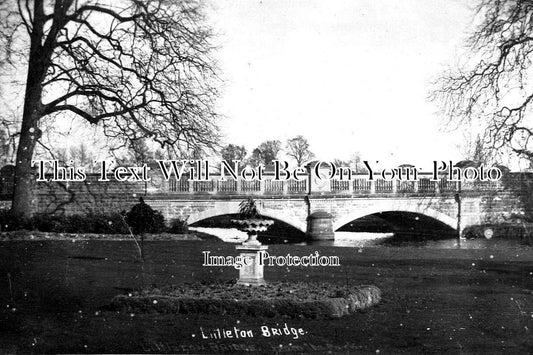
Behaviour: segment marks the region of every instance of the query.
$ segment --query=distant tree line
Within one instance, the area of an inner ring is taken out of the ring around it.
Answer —
[[[302,166],[316,158],[308,141],[302,134],[286,140],[283,144],[280,140],[268,140],[261,143],[249,153],[244,145],[227,144],[218,151],[218,157],[229,162],[236,160],[240,161],[242,166],[248,165],[254,167],[261,165],[269,168],[274,160],[288,160],[290,165]],[[172,150],[165,150],[156,145],[152,144],[146,139],[130,140],[123,149],[116,152],[112,159],[119,165],[139,165],[156,160],[169,159],[202,159],[215,158],[208,155],[203,150],[193,150],[179,154]],[[95,159],[101,159],[98,150],[82,142],[77,145],[66,147],[55,147],[48,152],[51,158],[55,159],[64,164],[69,164],[71,160],[75,166],[91,167]],[[358,172],[365,171],[359,152],[355,152],[348,160],[336,159],[330,160],[338,166],[350,166]],[[0,136],[0,149],[4,146],[1,134]]]

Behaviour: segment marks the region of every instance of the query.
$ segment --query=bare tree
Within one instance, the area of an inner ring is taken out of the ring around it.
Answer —
[[[314,154],[310,150],[310,146],[306,138],[301,135],[295,137],[287,140],[286,149],[287,149],[287,153],[290,157],[294,158],[298,166],[302,166],[301,165],[314,157]]]
[[[480,0],[476,9],[479,24],[467,40],[467,47],[471,52],[467,57],[472,58],[458,68],[444,73],[438,82],[438,86],[432,93],[432,98],[440,102],[448,123],[455,127],[463,127],[470,124],[481,124],[485,131],[484,142],[489,142],[485,148],[496,150],[509,149],[522,157],[533,158],[533,148],[532,144],[533,122],[530,118],[533,95],[533,86],[530,81],[531,67],[533,56],[533,0]]]
[[[126,159],[128,163],[140,165],[141,164],[147,163],[154,158],[154,153],[147,144],[145,139],[136,139],[138,140],[133,140],[129,142],[129,153]]]
[[[10,162],[11,150],[11,146],[9,140],[9,136],[6,130],[4,129],[0,126],[0,168],[4,165]]]
[[[356,172],[358,173],[362,173],[367,172],[367,170],[365,166],[362,162],[362,160],[361,155],[359,151],[355,151],[350,157],[350,166],[354,167]]]
[[[362,162],[362,159],[360,154],[357,150],[350,156],[349,160],[342,160],[337,158],[332,162],[338,167],[351,167],[355,173],[365,173],[368,171]]]
[[[479,133],[474,139],[465,135],[463,143],[460,148],[465,159],[473,162],[477,164],[486,165],[492,162],[496,162],[496,158],[489,149],[485,149],[485,145]]]
[[[70,150],[70,154],[76,165],[87,167],[92,165],[93,164],[93,160],[92,155],[90,151],[86,145],[82,142],[77,146],[71,147]]]
[[[217,115],[213,110],[217,92],[217,71],[212,55],[212,31],[206,26],[202,8],[196,0],[125,0],[109,1],[87,0],[5,0],[0,3],[0,63],[3,69],[28,67],[25,82],[25,94],[16,160],[16,183],[12,210],[26,216],[30,208],[32,178],[31,163],[36,144],[41,136],[44,121],[73,116],[101,126],[106,136],[126,142],[146,136],[164,146],[176,146],[180,149],[201,149],[214,147],[217,143]]]
[[[71,158],[71,157],[67,148],[63,147],[55,147],[50,153],[53,159],[57,160],[61,163],[63,164],[67,164]]]

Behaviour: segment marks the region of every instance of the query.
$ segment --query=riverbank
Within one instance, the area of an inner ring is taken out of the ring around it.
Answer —
[[[13,241],[78,241],[93,240],[108,241],[112,240],[119,241],[124,241],[133,240],[132,234],[108,234],[86,233],[59,233],[23,230],[18,231],[0,232],[0,242]],[[192,232],[179,234],[171,233],[156,233],[158,234],[146,233],[143,238],[147,241],[188,241],[214,240],[218,238],[210,234],[199,231],[190,231]],[[134,236],[139,240],[140,236]]]
[[[269,281],[326,281],[342,285],[374,284],[382,290],[382,302],[375,307],[343,318],[324,321],[292,318],[247,317],[202,315],[180,315],[117,313],[105,309],[114,295],[127,293],[144,285],[160,286],[198,281],[233,280],[239,272],[231,267],[202,267],[202,251],[208,250],[219,255],[236,255],[235,245],[216,241],[150,241],[146,243],[146,263],[138,262],[134,243],[130,241],[109,241],[81,240],[77,241],[13,241],[0,243],[0,353],[145,353],[206,353],[261,351],[266,353],[285,352],[322,352],[439,353],[525,353],[532,351],[533,305],[533,252],[531,248],[435,249],[407,247],[367,248],[342,248],[321,246],[271,245],[268,250],[274,255],[305,255],[317,251],[322,255],[338,255],[340,260],[340,267],[265,267],[265,278]],[[235,328],[253,336],[219,339],[216,335],[225,330],[235,332]],[[284,328],[302,330],[298,338],[285,334]]]

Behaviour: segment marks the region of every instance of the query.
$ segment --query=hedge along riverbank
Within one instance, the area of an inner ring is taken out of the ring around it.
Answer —
[[[77,240],[82,241],[92,240],[97,241],[107,241],[111,240],[124,241],[131,241],[132,239],[131,234],[109,234],[87,233],[60,233],[50,232],[30,231],[20,230],[22,231],[0,232],[0,242],[21,241],[65,241],[63,240],[73,241]],[[198,241],[205,240],[216,240],[216,238],[205,234],[197,233],[178,234],[164,233],[160,233],[156,234],[145,234],[145,241],[185,241],[194,240]]]
[[[167,225],[161,212],[154,210],[140,198],[140,202],[132,207],[129,212],[124,211],[112,213],[92,213],[69,215],[41,214],[36,214],[28,218],[14,213],[10,210],[0,209],[0,232],[6,232],[22,230],[27,230],[44,232],[71,233],[114,234],[128,234],[132,232],[137,234],[148,233],[165,233],[182,234],[188,232],[188,227],[186,221],[178,219],[171,220]]]
[[[234,282],[227,283],[203,284],[188,284],[163,288],[153,288],[114,297],[110,307],[114,310],[129,312],[183,313],[188,314],[200,313],[215,314],[226,314],[269,317],[281,316],[310,318],[339,317],[370,307],[379,303],[381,299],[381,291],[378,287],[371,285],[346,287],[327,283],[290,283],[286,282],[278,283],[271,283],[264,286],[249,286],[239,285]]]

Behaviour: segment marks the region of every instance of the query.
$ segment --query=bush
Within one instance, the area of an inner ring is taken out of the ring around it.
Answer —
[[[491,223],[475,225],[467,227],[463,230],[462,234],[466,239],[483,238],[494,238],[517,239],[522,240],[524,243],[532,245],[533,241],[533,224],[524,222],[517,222],[513,223]]]
[[[109,234],[128,234],[128,229],[122,217],[119,213],[105,214],[70,215],[64,215],[60,216],[47,214],[37,214],[27,219],[15,215],[9,210],[0,210],[0,231],[12,231],[24,229],[33,230],[44,232],[71,233],[86,233]]]
[[[176,234],[180,234],[188,232],[188,226],[186,221],[179,219],[175,219],[170,222],[170,227],[168,230],[169,233]]]
[[[158,211],[154,210],[141,199],[140,203],[133,206],[131,210],[123,217],[122,213],[101,214],[95,213],[69,215],[36,214],[29,218],[24,218],[16,215],[9,210],[0,210],[0,231],[12,231],[24,229],[42,231],[40,232],[74,233],[119,234],[129,234],[128,224],[134,233],[159,233],[167,230],[163,215]],[[170,233],[183,233],[187,231],[187,227],[186,222],[177,219],[172,222]]]
[[[158,211],[153,210],[149,205],[145,203],[141,196],[138,204],[134,205],[130,211],[126,215],[126,220],[128,224],[132,229],[135,234],[152,233],[159,233],[165,231],[166,229],[164,218],[162,214]]]
[[[94,232],[92,233],[111,234],[125,234],[129,233],[127,226],[123,219],[120,213],[113,213],[108,215],[100,214],[91,214],[87,215],[87,219],[91,224],[87,227]]]
[[[29,219],[28,224],[28,229],[41,231],[44,232],[64,232],[64,227],[66,223],[64,219],[67,217],[63,216],[55,216],[47,214],[37,214]]]
[[[27,229],[36,230],[44,232],[71,233],[87,233],[110,234],[123,234],[128,233],[127,227],[122,219],[121,215],[117,213],[107,215],[103,214],[92,214],[80,215],[57,216],[46,214],[37,214],[28,220]]]
[[[4,209],[0,211],[0,231],[11,231],[28,228],[28,220],[18,215],[14,214],[11,210]]]

